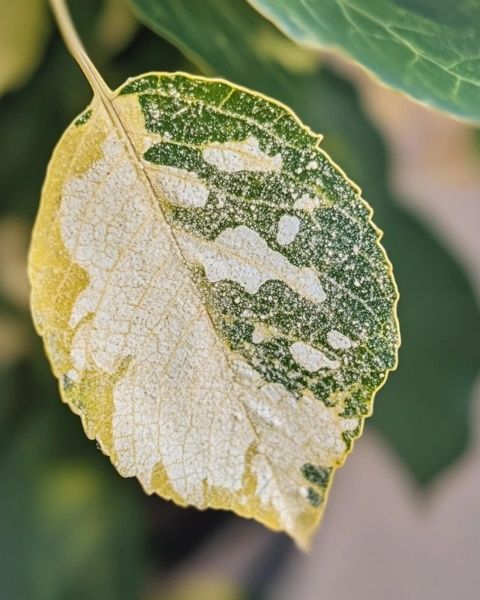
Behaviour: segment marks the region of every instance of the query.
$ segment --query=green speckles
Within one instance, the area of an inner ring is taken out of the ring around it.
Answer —
[[[257,97],[239,90],[230,92],[222,105],[224,109],[229,112],[247,114],[258,123],[267,124],[272,122],[284,115],[283,109],[278,106],[271,103],[259,102]]]
[[[64,374],[61,379],[61,383],[62,387],[63,390],[68,391],[72,388],[74,383],[72,379],[67,375],[69,374]]]
[[[62,391],[65,393],[68,400],[78,411],[83,412],[85,407],[84,396],[84,392],[82,389],[81,385],[79,385],[74,381],[66,374],[64,374],[61,380]]]
[[[309,463],[305,463],[302,467],[301,471],[305,478],[310,482],[322,488],[326,488],[328,486],[332,472],[332,467],[324,467],[316,466]]]
[[[243,348],[244,340],[250,336],[253,329],[250,325],[240,320],[228,321],[224,320],[220,327],[231,348],[235,350],[239,350]]]
[[[370,407],[370,401],[372,390],[376,388],[368,386],[362,387],[361,385],[357,384],[356,388],[352,390],[348,397],[345,399],[344,406],[342,413],[342,416],[349,418],[355,417],[359,415],[365,416],[369,413]]]
[[[314,488],[310,487],[307,490],[307,499],[310,504],[315,508],[319,507],[322,503],[322,497]]]
[[[175,140],[182,143],[200,145],[213,142],[240,141],[251,135],[260,136],[262,131],[259,125],[226,113],[215,105],[190,100],[183,97],[163,95],[156,93],[145,93],[140,96],[140,104],[146,120],[146,126],[149,131],[160,134],[174,136]]]
[[[318,490],[313,487],[308,487],[306,491],[306,499],[313,507],[317,508],[323,503],[332,473],[332,468],[321,467],[317,467],[309,463],[306,463],[301,470],[304,477],[311,483],[319,488]]]
[[[360,434],[360,427],[357,427],[357,428],[351,431],[349,431],[343,432],[342,437],[345,443],[347,450],[350,450],[352,446],[353,442]]]
[[[194,79],[181,73],[175,73],[171,74],[163,74],[158,83],[157,89],[160,93],[178,97],[183,96],[191,101],[196,100],[217,106],[221,106],[226,100],[232,92],[232,86],[226,82],[205,80],[198,78]]]
[[[212,173],[212,168],[204,164],[199,150],[167,141],[161,143],[152,145],[144,154],[144,159],[157,165],[172,166],[196,172],[200,176],[204,176],[207,180]],[[166,137],[171,137],[167,132],[163,132]]]
[[[92,111],[93,110],[89,109],[84,112],[75,120],[74,124],[75,126],[79,126],[83,125],[88,122],[92,114]]]

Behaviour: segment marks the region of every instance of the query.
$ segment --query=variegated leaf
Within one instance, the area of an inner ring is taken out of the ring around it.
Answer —
[[[371,222],[371,212],[358,190],[319,147],[321,138],[306,129],[284,105],[226,82],[175,74],[152,73],[129,81],[106,101],[100,96],[67,130],[54,153],[47,176],[30,255],[33,313],[66,402],[81,416],[88,436],[96,439],[122,475],[137,477],[145,489],[183,505],[229,509],[291,535],[304,546],[321,516],[333,471],[342,463],[371,408],[374,394],[395,364],[399,338],[395,309],[397,294],[389,263],[379,242],[380,233]]]

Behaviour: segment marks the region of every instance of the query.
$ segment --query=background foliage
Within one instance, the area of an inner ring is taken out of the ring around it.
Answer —
[[[410,94],[416,99],[476,122],[480,121],[480,108],[478,102],[480,87],[478,47],[480,43],[480,3],[476,0],[458,0],[451,2],[430,0],[309,0],[248,0],[294,40],[317,47],[332,46],[343,51],[366,67],[387,84]]]
[[[0,89],[0,289],[0,470],[4,492],[0,499],[0,593],[3,598],[154,598],[150,583],[163,572],[186,563],[205,539],[235,518],[221,513],[184,511],[158,499],[145,497],[134,481],[120,479],[95,446],[86,439],[77,420],[60,401],[46,360],[30,323],[24,279],[24,258],[29,230],[37,210],[41,185],[52,149],[67,124],[85,107],[91,97],[87,83],[68,55],[43,6],[38,10],[37,33],[26,36],[36,45],[32,55]],[[367,426],[379,430],[419,483],[426,484],[454,462],[468,445],[471,389],[478,370],[480,321],[477,301],[461,267],[428,227],[397,202],[389,182],[390,159],[381,136],[365,113],[352,83],[327,66],[321,54],[296,46],[245,2],[238,0],[131,0],[131,4],[147,28],[137,24],[126,4],[118,0],[71,0],[73,16],[92,58],[113,88],[130,76],[151,70],[184,70],[222,76],[277,98],[291,106],[305,123],[325,135],[324,148],[363,189],[364,197],[374,206],[376,223],[385,231],[384,243],[394,265],[401,296],[399,309],[403,338],[399,368],[378,396],[375,414]],[[262,596],[292,547],[277,535],[267,557],[245,574],[243,590],[220,589],[219,597]],[[30,14],[34,1],[15,2],[18,20]],[[0,45],[0,65],[9,60],[7,51]],[[265,7],[275,2],[257,1]],[[210,589],[205,597],[215,598]]]

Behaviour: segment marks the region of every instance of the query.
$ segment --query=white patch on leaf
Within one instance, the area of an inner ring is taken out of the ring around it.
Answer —
[[[282,168],[282,158],[279,153],[272,157],[262,151],[256,138],[252,136],[240,142],[212,143],[205,147],[202,153],[203,159],[208,163],[220,170],[229,172],[248,171],[273,172],[280,172]]]
[[[313,196],[309,194],[305,193],[298,199],[294,202],[293,208],[299,210],[303,210],[308,213],[311,213],[318,208],[319,208],[322,202],[318,196]]]
[[[269,328],[262,324],[256,324],[254,328],[254,330],[252,334],[252,341],[254,344],[258,344],[262,342],[269,337]]]
[[[340,423],[343,430],[344,431],[352,431],[356,429],[359,425],[359,419],[357,418],[343,418],[345,419],[341,419]]]
[[[255,231],[243,225],[233,228],[229,228],[225,230],[212,242],[192,236],[184,232],[179,231],[177,237],[186,256],[192,261],[199,261],[204,268],[208,280],[213,283],[225,280],[234,281],[243,287],[249,294],[255,294],[264,283],[273,280],[282,281],[294,291],[312,302],[319,303],[323,302],[326,296],[317,274],[309,267],[297,267],[289,262],[283,255],[269,248],[264,239]]]
[[[327,333],[327,340],[330,346],[334,349],[340,349],[344,350],[348,349],[352,347],[352,341],[348,337],[336,330],[332,330]]]
[[[311,372],[315,372],[321,369],[338,369],[341,363],[337,360],[332,360],[321,351],[303,342],[294,342],[290,347],[290,352],[295,361],[308,371]]]
[[[209,192],[208,188],[199,178],[196,173],[175,167],[162,165],[156,167],[155,174],[154,183],[158,186],[160,193],[166,197],[168,201],[177,206],[188,208],[203,208],[207,203]]]
[[[224,399],[239,395],[220,345],[203,311],[199,295],[193,293],[191,280],[166,225],[160,218],[121,143],[111,136],[103,146],[104,157],[80,177],[71,179],[64,188],[61,210],[61,227],[63,240],[74,259],[88,274],[89,284],[78,298],[73,308],[71,323],[76,324],[89,315],[89,320],[81,324],[72,347],[72,360],[77,371],[93,367],[113,374],[126,359],[129,365],[114,387],[113,441],[117,467],[124,476],[137,476],[147,490],[152,490],[152,474],[157,463],[162,462],[174,489],[179,495],[200,506],[204,503],[203,483],[238,491],[242,486],[246,450],[255,438],[244,413],[234,418]],[[82,233],[86,222],[93,232],[86,242]],[[188,425],[190,421],[196,424],[192,431]]]
[[[300,221],[297,216],[286,215],[282,215],[279,221],[278,226],[277,237],[277,241],[280,245],[284,246],[288,245],[293,242],[300,229]]]

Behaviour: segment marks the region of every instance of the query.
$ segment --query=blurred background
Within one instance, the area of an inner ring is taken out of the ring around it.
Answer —
[[[3,600],[120,599],[171,600],[348,600],[381,600],[475,598],[480,586],[480,387],[476,382],[480,360],[480,133],[474,127],[427,109],[375,82],[363,70],[330,53],[320,54],[296,47],[241,0],[165,0],[163,38],[142,26],[124,0],[70,0],[73,16],[93,60],[112,88],[129,77],[151,70],[175,70],[220,75],[286,102],[315,130],[326,135],[322,145],[360,187],[375,211],[375,221],[385,232],[384,243],[393,264],[401,295],[399,312],[403,341],[398,369],[377,396],[375,413],[347,463],[338,473],[322,525],[309,555],[302,554],[286,536],[269,532],[257,524],[219,511],[183,510],[157,497],[145,497],[136,481],[122,479],[83,432],[78,418],[62,403],[28,312],[28,286],[25,269],[29,237],[50,155],[63,130],[90,101],[91,93],[81,73],[68,55],[49,14],[45,0],[0,0],[0,483],[0,596]]]

